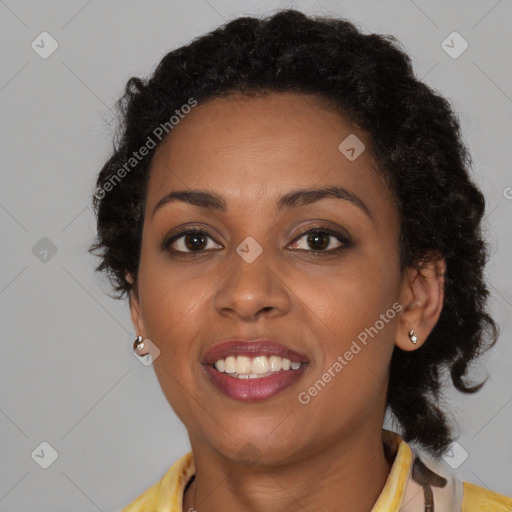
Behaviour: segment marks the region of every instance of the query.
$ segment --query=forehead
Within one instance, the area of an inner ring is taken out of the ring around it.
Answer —
[[[152,162],[147,194],[148,210],[157,203],[161,196],[173,190],[196,189],[209,189],[217,191],[227,198],[227,202],[257,200],[261,202],[269,201],[287,191],[301,187],[337,184],[350,189],[359,196],[381,196],[381,203],[389,202],[383,177],[376,169],[375,163],[368,150],[369,142],[365,134],[356,128],[337,112],[325,108],[325,103],[318,96],[293,93],[270,93],[264,96],[251,97],[236,95],[226,98],[216,98],[197,106],[178,123],[157,149]],[[346,146],[355,146],[356,151],[363,151],[354,159],[348,159],[354,153],[345,153]]]

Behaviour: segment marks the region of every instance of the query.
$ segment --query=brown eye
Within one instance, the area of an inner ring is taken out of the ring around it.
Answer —
[[[298,237],[295,240],[291,246],[292,248],[311,252],[325,253],[329,254],[335,252],[339,252],[351,246],[351,242],[347,235],[341,232],[335,231],[329,228],[313,228],[303,233]]]
[[[186,253],[199,252],[206,250],[212,249],[212,247],[208,245],[209,240],[214,241],[205,230],[187,230],[174,235],[173,235],[162,242],[162,249],[172,252]]]
[[[307,237],[307,241],[311,248],[315,250],[322,250],[326,249],[329,245],[331,235],[324,232],[316,232],[314,233],[310,233]]]

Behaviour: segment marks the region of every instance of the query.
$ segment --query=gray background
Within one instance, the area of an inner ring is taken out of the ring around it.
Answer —
[[[145,367],[132,354],[133,331],[126,302],[117,302],[108,297],[109,284],[92,271],[97,261],[86,252],[96,230],[89,200],[96,174],[109,153],[114,126],[111,108],[131,75],[147,75],[168,51],[240,14],[270,14],[275,8],[296,7],[310,13],[335,14],[351,19],[366,32],[390,33],[397,37],[412,58],[417,75],[450,99],[462,122],[465,137],[474,158],[475,177],[489,201],[485,227],[492,245],[492,259],[486,272],[492,285],[492,310],[502,329],[499,346],[475,370],[476,377],[490,373],[489,383],[476,395],[447,394],[448,402],[461,426],[458,442],[470,455],[456,470],[464,479],[512,496],[512,322],[512,295],[510,223],[512,210],[511,139],[512,131],[511,0],[427,1],[418,0],[301,2],[212,0],[162,1],[0,1],[0,44],[3,62],[0,68],[1,156],[0,220],[2,233],[2,265],[0,271],[1,351],[0,372],[0,511],[118,511],[160,478],[172,463],[189,449],[187,434],[164,398],[151,366]],[[30,46],[43,30],[49,32],[60,46],[48,59],[42,59]],[[440,43],[455,30],[470,44],[459,58],[449,57]],[[58,452],[58,457],[48,469],[42,469],[30,455],[45,440]],[[56,254],[42,252],[48,244],[46,237],[56,246]]]

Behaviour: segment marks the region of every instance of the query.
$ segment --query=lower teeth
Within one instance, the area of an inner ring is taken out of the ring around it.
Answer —
[[[262,374],[245,374],[229,373],[221,372],[228,376],[240,379],[247,379],[260,378],[269,376],[279,372],[270,371],[269,372]],[[288,371],[292,370],[290,369],[291,370],[286,370]]]
[[[276,372],[270,372],[263,374],[235,374],[237,373],[231,374],[226,374],[228,375],[236,378],[243,379],[249,379],[266,377]]]

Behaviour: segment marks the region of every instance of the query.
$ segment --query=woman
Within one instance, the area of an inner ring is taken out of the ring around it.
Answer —
[[[442,369],[447,369],[457,390],[470,393],[484,385],[464,382],[469,363],[496,342],[497,328],[485,308],[488,291],[482,275],[487,253],[480,229],[485,200],[468,175],[469,155],[461,140],[458,122],[447,101],[414,77],[410,62],[391,36],[363,35],[347,20],[309,17],[290,9],[266,19],[240,18],[166,55],[149,81],[132,78],[120,103],[124,123],[120,141],[98,177],[94,200],[98,221],[98,240],[90,251],[101,251],[99,270],[108,272],[119,298],[128,295],[136,339],[133,350],[152,361],[163,392],[188,431],[192,450],[172,465],[166,475],[123,511],[232,511],[236,510],[445,511],[512,511],[512,499],[477,486],[422,460],[409,444],[415,441],[438,460],[454,439],[440,403]],[[395,418],[400,433],[382,429],[386,410]]]

